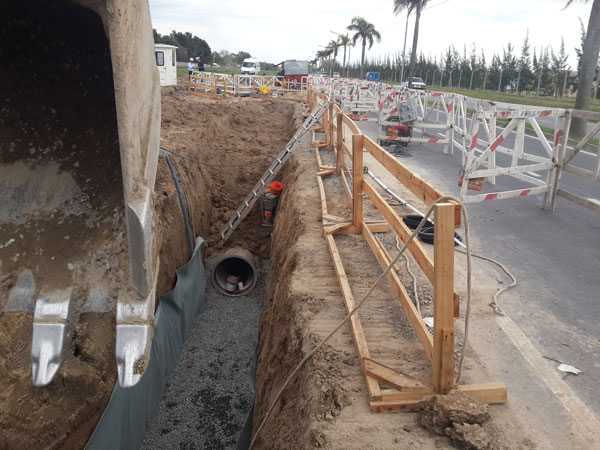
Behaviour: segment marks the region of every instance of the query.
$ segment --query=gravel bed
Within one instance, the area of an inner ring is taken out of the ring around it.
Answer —
[[[237,438],[244,424],[254,396],[250,378],[250,367],[258,338],[259,316],[264,300],[269,263],[264,263],[259,270],[259,279],[256,287],[250,294],[240,297],[229,297],[217,292],[209,282],[206,292],[207,310],[196,318],[176,367],[169,377],[162,400],[153,417],[141,449],[146,450],[181,449],[189,450],[196,449],[214,450],[235,448]],[[214,258],[209,258],[206,268],[211,269]]]

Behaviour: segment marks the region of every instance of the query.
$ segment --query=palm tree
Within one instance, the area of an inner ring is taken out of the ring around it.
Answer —
[[[406,8],[407,14],[403,48],[401,66],[401,71],[400,82],[404,81],[404,73],[405,55],[405,51],[407,36],[409,17],[419,0],[394,0],[394,14],[397,15]]]
[[[585,38],[579,71],[579,79],[575,105],[575,109],[584,110],[588,110],[590,102],[590,94],[600,51],[600,0],[593,0],[592,8],[589,19],[587,32]],[[582,119],[573,118],[571,128],[571,134],[575,136],[585,136],[586,132],[587,121]],[[568,0],[564,8],[569,7],[575,0]],[[588,4],[590,0],[581,0]]]
[[[353,18],[351,24],[346,28],[354,33],[352,40],[354,46],[360,38],[362,41],[362,50],[360,72],[360,77],[363,78],[363,71],[364,65],[366,44],[369,43],[369,49],[371,49],[375,40],[380,43],[381,39],[381,36],[372,23],[370,23],[363,18],[358,16]]]
[[[416,63],[417,49],[419,29],[419,23],[421,14],[428,2],[428,0],[413,0],[405,3],[410,3],[413,5],[412,7],[416,12],[414,32],[413,37],[413,41],[408,73],[408,78],[410,78],[414,75],[414,71]]]
[[[351,39],[348,34],[343,34],[345,35],[338,35],[339,37],[339,43],[340,47],[343,46],[344,50],[343,63],[343,65],[342,76],[346,67],[346,51],[351,42]]]
[[[320,61],[320,66],[322,70],[323,68],[323,60],[328,57],[330,53],[325,49],[317,51],[316,56]]]
[[[330,76],[331,74],[331,68],[335,66],[337,57],[338,51],[341,46],[341,45],[338,40],[331,40],[328,45],[327,48],[333,55],[333,64],[330,64]]]

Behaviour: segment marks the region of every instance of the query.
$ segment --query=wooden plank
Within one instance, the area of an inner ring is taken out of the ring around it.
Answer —
[[[433,339],[412,301],[408,295],[401,281],[398,276],[393,270],[387,273],[387,278],[405,314],[412,326],[417,336],[424,348],[426,354],[431,361],[433,357]],[[379,263],[382,270],[388,267],[392,259],[387,251],[378,241],[365,224],[363,227],[362,232],[374,255]]]
[[[422,397],[418,399],[408,399],[404,401],[374,401],[370,402],[372,412],[377,413],[386,413],[409,412],[416,412],[418,409],[418,403]]]
[[[347,223],[338,223],[327,226],[324,226],[324,230],[325,234],[339,234],[340,232],[341,231],[346,230],[352,227],[354,223],[350,222],[345,222]],[[347,233],[350,234],[355,234],[355,232],[351,232],[353,233]]]
[[[483,403],[492,404],[502,404],[507,402],[507,389],[504,383],[498,382],[466,385],[459,385],[457,389],[469,396]]]
[[[454,204],[449,203],[435,204],[434,263],[434,321],[433,366],[433,382],[435,392],[445,394],[455,385],[454,376],[454,326],[453,322],[454,308],[453,303],[454,281]]]
[[[359,134],[352,135],[353,173],[353,183],[352,187],[353,197],[353,222],[355,227],[359,230],[362,225],[363,219],[363,198],[362,194],[363,188],[363,148],[364,136]]]
[[[343,124],[342,113],[338,111],[336,118],[337,125],[336,130],[336,163],[337,173],[341,174],[344,168],[344,152],[342,147],[343,143]]]
[[[319,168],[320,171],[325,170],[334,170],[335,172],[336,168],[335,167],[327,165],[323,165],[321,164],[320,163]]]
[[[564,171],[580,177],[585,178],[591,181],[596,181],[596,176],[594,172],[574,166],[566,165],[564,165],[563,168]]]
[[[350,319],[350,324],[358,354],[367,384],[369,395],[371,401],[376,401],[381,399],[381,391],[378,382],[374,379],[366,374],[364,363],[365,358],[370,358],[368,347],[362,326],[360,321],[358,311]],[[325,238],[333,261],[336,274],[342,293],[346,309],[349,313],[355,306],[355,301],[334,239],[333,235],[326,235]]]
[[[317,176],[317,181],[320,194],[321,201],[322,217],[325,217],[328,213],[326,201],[326,197],[324,189],[324,186],[321,177]]]
[[[330,103],[330,105],[327,113],[328,117],[328,123],[329,123],[327,140],[328,144],[328,147],[333,147],[334,145],[334,141],[333,128],[335,120],[334,119],[334,112],[333,103]]]
[[[390,226],[388,222],[366,222],[368,229],[373,233],[382,233],[387,232],[390,230]]]
[[[372,185],[367,179],[363,182],[364,190],[368,197],[387,221],[403,242],[406,242],[408,238],[412,233],[411,231],[392,208]],[[409,245],[408,249],[411,253],[415,260],[430,282],[433,282],[434,276],[433,262],[421,243],[418,239],[414,239]]]
[[[364,180],[363,187],[366,194],[404,243],[412,233],[412,232],[388,203],[383,198],[368,180]],[[414,239],[409,245],[408,249],[423,272],[430,282],[433,283],[434,277],[433,261],[424,248],[422,243],[418,239]],[[459,306],[460,298],[459,294],[455,291],[454,298],[455,317],[459,317]]]
[[[377,362],[371,359],[367,359],[365,362],[365,367],[366,373],[380,382],[401,392],[409,391],[412,392],[424,392],[431,391],[431,387],[422,382],[422,381],[393,369]]]
[[[343,116],[343,122],[350,130],[352,134],[361,134],[359,129],[354,121],[351,119],[345,114]]]
[[[418,402],[427,396],[435,394],[433,388],[429,387],[420,391],[414,391],[401,392],[388,390],[382,390],[382,400],[371,402],[371,407],[374,412],[384,413],[389,412],[399,412],[412,411],[416,410]],[[457,390],[480,402],[488,404],[502,404],[507,402],[507,388],[503,383],[497,382],[492,382],[488,383],[467,385],[458,385]]]
[[[323,170],[320,170],[318,173],[317,171],[317,175],[321,177],[325,176],[329,176],[335,174],[335,168],[331,169]]]
[[[343,153],[347,155],[350,158],[352,158],[352,153],[348,146],[344,143],[342,145]]]
[[[343,171],[341,176],[342,180],[342,184],[343,184],[346,195],[351,205],[352,203],[353,205],[353,195],[348,183],[346,176],[345,171]]]
[[[324,215],[323,216],[323,220],[326,221],[339,223],[343,223],[348,222],[349,219],[344,218],[339,216],[328,214]]]
[[[558,189],[557,195],[571,201],[584,207],[592,210],[596,212],[596,213],[600,213],[600,201],[595,199],[588,198],[584,198],[562,189]]]
[[[442,192],[431,185],[418,175],[414,173],[400,162],[388,152],[384,150],[367,136],[364,141],[364,146],[367,151],[393,175],[397,179],[415,195],[427,205],[431,205],[434,201],[443,196]]]

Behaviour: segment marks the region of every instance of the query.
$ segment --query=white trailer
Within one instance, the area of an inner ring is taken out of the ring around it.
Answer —
[[[160,78],[160,86],[173,86],[177,84],[176,50],[176,46],[165,44],[155,44],[155,56]]]

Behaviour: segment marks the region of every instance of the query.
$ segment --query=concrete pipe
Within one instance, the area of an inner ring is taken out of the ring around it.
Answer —
[[[228,250],[218,258],[212,272],[212,281],[215,288],[224,294],[230,296],[239,296],[247,294],[255,287],[257,280],[256,262],[254,256],[246,249],[240,247],[236,247]]]

